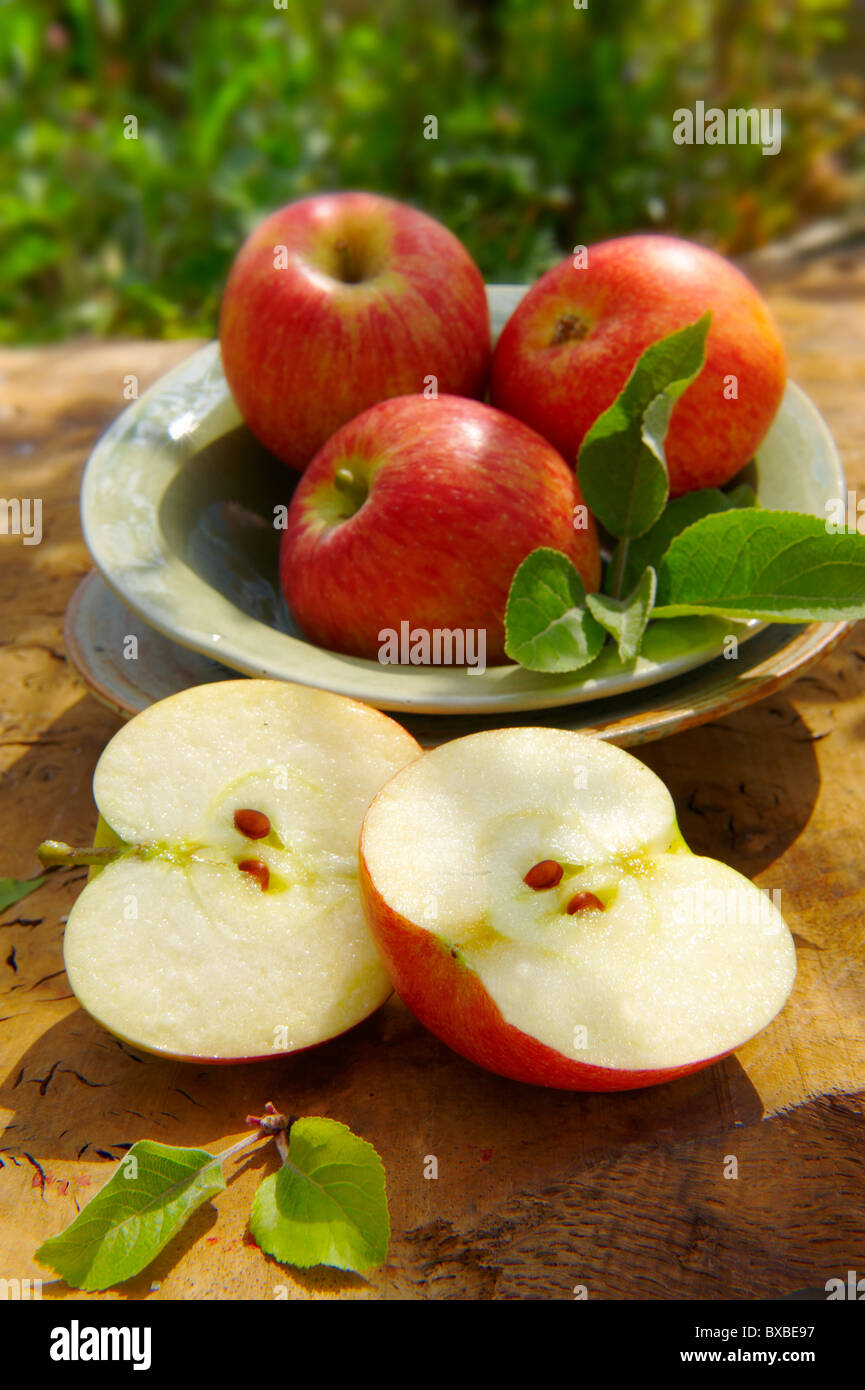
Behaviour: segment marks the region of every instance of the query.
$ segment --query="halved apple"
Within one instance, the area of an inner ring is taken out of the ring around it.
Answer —
[[[71,986],[84,1008],[107,1028],[138,1047],[183,1059],[230,1061],[253,1059],[301,1049],[339,1034],[371,1014],[392,991],[364,921],[357,886],[357,841],[363,814],[377,789],[421,750],[402,726],[374,709],[335,695],[277,681],[235,680],[190,689],[153,705],[122,728],[105,748],[94,775],[94,795],[102,817],[98,839],[117,855],[89,881],[74,905],[65,930],[64,959]]]
[[[634,756],[592,737],[552,729],[518,728],[477,733],[439,747],[399,772],[376,796],[362,824],[360,886],[371,929],[399,995],[422,1022],[450,1047],[481,1066],[516,1080],[575,1090],[617,1090],[652,1085],[701,1068],[733,1050],[766,1026],[782,1007],[793,985],[796,966],[793,939],[775,904],[749,880],[721,862],[693,855],[680,836],[672,798],[662,781]]]

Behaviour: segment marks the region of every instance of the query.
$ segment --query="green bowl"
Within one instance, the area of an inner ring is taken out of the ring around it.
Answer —
[[[566,675],[543,675],[510,664],[476,672],[456,667],[389,666],[328,651],[307,641],[296,627],[280,593],[277,567],[280,532],[273,527],[274,506],[289,502],[297,476],[262,448],[242,423],[223,376],[218,342],[193,353],[127,408],[97,444],[86,466],[81,495],[82,528],[90,553],[107,583],[129,608],[164,635],[238,673],[296,681],[356,698],[383,709],[430,714],[465,714],[539,710],[619,695],[672,679],[718,657],[730,632],[745,642],[767,625],[721,618],[689,617],[649,625],[639,658],[623,664],[610,643],[590,666]],[[837,452],[825,422],[802,390],[789,382],[777,418],[752,464],[737,481],[751,481],[763,506],[826,516],[826,500],[844,495],[846,485]],[[492,286],[488,289],[494,332],[499,330],[528,287]]]

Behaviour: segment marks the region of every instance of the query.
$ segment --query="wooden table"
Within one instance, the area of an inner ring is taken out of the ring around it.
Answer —
[[[767,888],[778,888],[799,947],[799,981],[783,1017],[733,1058],[689,1079],[654,1090],[599,1096],[546,1092],[490,1076],[446,1051],[394,1000],[350,1036],[290,1061],[212,1069],[134,1056],[83,1013],[71,995],[61,960],[63,925],[83,873],[54,873],[43,888],[0,916],[0,1278],[44,1277],[43,1297],[80,1297],[33,1262],[36,1244],[65,1225],[111,1173],[123,1147],[144,1136],[176,1144],[222,1147],[268,1099],[292,1113],[333,1115],[376,1144],[388,1172],[393,1234],[388,1265],[366,1280],[332,1271],[292,1272],[265,1258],[244,1233],[253,1187],[276,1160],[269,1152],[242,1166],[214,1206],[204,1207],[146,1273],[105,1297],[215,1299],[306,1298],[440,1299],[571,1298],[579,1284],[595,1299],[764,1298],[817,1285],[852,1268],[865,1275],[865,1172],[862,1161],[865,1070],[865,623],[795,685],[744,711],[639,751],[672,788],[685,837],[696,851],[720,856]],[[83,463],[94,440],[123,406],[123,379],[134,372],[142,389],[197,344],[193,343],[76,342],[46,349],[2,352],[3,495],[43,498],[44,541],[25,547],[20,537],[0,535],[0,876],[28,877],[36,872],[35,847],[45,836],[86,843],[94,830],[91,771],[119,720],[95,702],[65,658],[61,633],[65,604],[90,563],[79,531],[77,495]],[[816,399],[838,441],[850,486],[865,497],[865,454],[861,426],[865,376],[865,257],[848,251],[789,268],[766,284],[789,348],[792,375]],[[428,1154],[438,1159],[438,1179],[423,1177]]]

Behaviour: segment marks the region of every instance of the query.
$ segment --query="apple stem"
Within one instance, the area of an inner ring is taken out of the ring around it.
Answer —
[[[45,867],[73,867],[91,865],[103,865],[116,859],[121,852],[120,847],[86,848],[74,848],[64,842],[49,840],[42,843],[37,850],[38,857]]]
[[[248,1116],[246,1122],[259,1125],[261,1129],[274,1139],[283,1165],[289,1162],[288,1134],[294,1122],[294,1116],[286,1116],[277,1111],[270,1100],[266,1105],[264,1114],[260,1117]]]
[[[288,1117],[277,1111],[272,1102],[268,1101],[262,1116],[258,1117],[249,1115],[246,1120],[247,1124],[256,1126],[262,1130],[272,1135],[279,1135],[290,1129],[294,1117]]]
[[[288,1152],[286,1140],[286,1131],[290,1129],[295,1117],[287,1117],[276,1110],[272,1102],[268,1101],[261,1116],[247,1115],[246,1123],[255,1127],[255,1132],[239,1140],[212,1158],[200,1171],[203,1172],[212,1167],[220,1165],[264,1140],[276,1142],[283,1162],[287,1159]]]
[[[340,277],[343,282],[351,284],[356,283],[363,279],[360,267],[353,253],[353,249],[345,239],[339,239],[333,244],[339,261]]]
[[[353,506],[355,511],[359,509],[367,499],[368,489],[366,482],[357,476],[351,468],[345,466],[336,470],[333,481],[334,486]]]

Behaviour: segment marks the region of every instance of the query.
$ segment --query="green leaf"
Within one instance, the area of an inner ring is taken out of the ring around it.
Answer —
[[[754,508],[762,506],[753,487],[748,484],[741,484],[727,492],[721,492],[721,496],[726,500],[728,509]]]
[[[259,1247],[282,1263],[305,1268],[324,1264],[356,1272],[380,1265],[386,1257],[389,1238],[389,1221],[383,1163],[373,1147],[339,1122],[323,1118],[298,1119],[291,1128],[288,1157],[279,1172],[264,1179],[256,1192],[248,1226]]]
[[[191,1213],[226,1186],[221,1163],[205,1150],[174,1147],[142,1140],[133,1145],[109,1181],[63,1232],[45,1241],[36,1252],[36,1258],[59,1274],[70,1286],[87,1291],[102,1291],[141,1272],[181,1229]]]
[[[4,912],[7,908],[36,890],[45,883],[45,875],[28,880],[17,880],[10,878],[0,879],[0,913]]]
[[[729,511],[708,516],[690,526],[672,541],[660,568],[655,617],[672,617],[696,613],[722,613],[733,617],[802,622],[865,618],[865,537],[854,534],[827,534],[825,521],[809,515],[758,509]]]
[[[644,634],[655,599],[657,578],[655,570],[649,566],[626,599],[619,600],[600,594],[588,594],[586,602],[593,616],[616,640],[620,659],[628,663],[638,655]]]
[[[0,275],[4,284],[11,285],[18,281],[24,281],[56,263],[61,259],[62,253],[55,237],[44,234],[40,231],[24,231],[17,236],[10,246],[0,252]]]
[[[629,543],[621,583],[626,591],[633,587],[648,565],[657,570],[672,540],[689,526],[706,515],[739,507],[751,507],[756,505],[756,497],[752,488],[743,485],[728,494],[713,488],[688,493],[668,502],[660,517],[647,533]],[[608,568],[608,578],[615,574],[615,560]]]
[[[538,548],[520,564],[511,585],[505,615],[506,640],[505,649],[507,655],[528,669],[549,672],[568,672],[586,665],[599,654],[605,639],[604,630],[588,610],[584,585],[572,562],[562,552],[549,548]]]
[[[670,490],[663,444],[673,406],[702,369],[711,313],[706,313],[700,320],[652,344],[641,355],[617,399],[595,422],[583,440],[578,461],[579,484],[589,509],[612,535],[620,539],[641,536],[656,522],[664,508]]]

